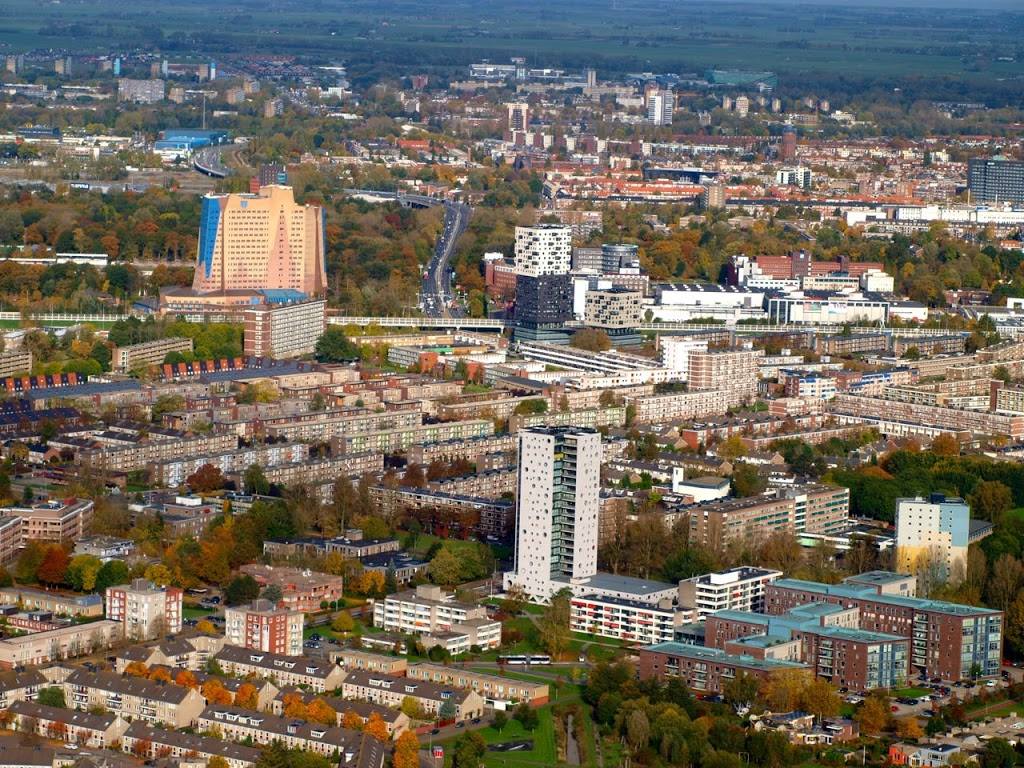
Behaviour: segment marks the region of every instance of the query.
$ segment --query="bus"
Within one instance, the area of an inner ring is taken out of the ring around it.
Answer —
[[[499,656],[497,660],[497,664],[512,665],[550,665],[551,661],[550,656],[544,655],[507,655],[505,656]]]

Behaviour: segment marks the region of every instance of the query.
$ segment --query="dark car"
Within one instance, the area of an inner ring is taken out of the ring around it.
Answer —
[[[455,726],[458,730],[465,727],[465,722],[461,721],[457,723],[456,722]]]
[[[440,734],[440,729],[436,728],[435,728],[430,731],[431,735],[436,735]]]

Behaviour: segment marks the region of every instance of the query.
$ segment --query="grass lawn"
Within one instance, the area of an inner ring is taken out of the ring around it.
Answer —
[[[1004,513],[1007,519],[1012,518],[1024,519],[1024,507],[1019,507],[1007,511]]]
[[[934,692],[928,688],[912,687],[904,688],[895,689],[891,692],[893,697],[897,697],[916,698],[928,695]]]
[[[1012,714],[1019,716],[1024,716],[1024,703],[1013,701],[1008,701],[983,712],[970,719],[982,720],[989,718],[998,718],[1010,716]]]
[[[185,619],[198,619],[203,618],[213,613],[213,610],[197,606],[183,606],[182,611],[182,617]]]
[[[484,758],[484,765],[488,768],[498,768],[502,766],[554,766],[556,762],[553,722],[550,705],[538,708],[539,722],[538,726],[534,732],[525,731],[518,721],[510,718],[500,733],[491,726],[478,731],[488,744],[520,740],[533,740],[534,747],[530,751],[506,753],[488,751]]]
[[[851,718],[856,713],[857,707],[856,705],[843,702],[840,706],[839,713],[841,717]]]
[[[436,536],[428,534],[419,534],[417,538],[415,546],[410,549],[410,552],[422,557],[427,553],[434,544],[441,543],[457,555],[465,551],[475,551],[481,542],[457,539],[442,539]]]

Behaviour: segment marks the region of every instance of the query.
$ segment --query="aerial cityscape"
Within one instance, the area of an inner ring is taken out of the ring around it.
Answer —
[[[8,0],[0,39],[0,768],[955,768],[1024,766],[1024,6],[1006,0],[811,0],[734,0],[710,6],[655,0],[280,1],[246,4]]]

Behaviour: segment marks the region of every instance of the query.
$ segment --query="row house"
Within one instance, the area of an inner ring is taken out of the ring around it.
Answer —
[[[398,709],[380,705],[365,701],[331,696],[319,696],[297,689],[281,690],[266,708],[260,707],[261,711],[267,711],[278,716],[284,716],[284,698],[288,695],[298,695],[304,704],[309,705],[314,699],[320,698],[337,713],[336,725],[342,726],[346,717],[355,714],[364,724],[373,716],[378,717],[385,724],[392,739],[396,738],[412,726],[410,718]]]
[[[229,768],[253,768],[263,754],[263,750],[255,747],[238,744],[215,737],[204,736],[152,727],[145,723],[136,721],[130,724],[122,737],[122,750],[126,753],[144,760],[152,760],[160,758],[191,759],[199,758],[208,761],[214,757],[224,758]]]
[[[482,716],[484,712],[484,699],[476,692],[407,677],[398,677],[360,670],[354,670],[347,675],[341,688],[344,698],[361,699],[385,706],[400,707],[407,698],[415,701],[423,711],[433,717],[440,717],[443,708],[449,701],[452,705],[452,720],[463,721]]]
[[[199,635],[183,639],[177,638],[150,645],[131,645],[120,650],[115,656],[115,671],[119,674],[123,674],[128,664],[138,661],[147,667],[160,666],[195,671],[205,668],[207,662],[225,645],[225,638],[221,636]]]
[[[15,729],[22,732],[32,732],[42,737],[62,741],[69,744],[101,749],[108,748],[117,742],[128,728],[128,723],[117,714],[109,713],[98,714],[42,705],[28,701],[13,702],[9,709]]]
[[[57,629],[25,635],[7,638],[0,640],[0,668],[7,669],[42,665],[49,662],[77,657],[108,648],[123,636],[122,625],[118,622],[101,620],[83,624],[75,624]]]
[[[124,677],[108,672],[93,673],[83,670],[74,670],[64,682],[65,696],[69,707],[85,710],[102,707],[129,720],[140,720],[153,723],[163,723],[178,729],[194,725],[205,704],[204,698],[194,689],[141,678]]]
[[[204,710],[199,719],[199,727],[206,732],[219,732],[227,739],[265,745],[277,742],[286,748],[315,753],[327,757],[339,754],[339,766],[358,766],[362,768],[383,768],[385,753],[384,745],[369,735],[336,726],[330,726],[224,706],[211,706]]]
[[[411,679],[428,681],[440,685],[453,686],[460,689],[472,690],[484,697],[488,702],[520,703],[525,702],[537,707],[548,702],[549,694],[549,686],[543,683],[527,682],[473,671],[465,669],[426,663],[409,665],[406,676]]]
[[[304,686],[316,692],[332,691],[340,688],[346,672],[335,664],[300,656],[299,657],[252,650],[234,646],[225,646],[213,657],[226,674],[272,680],[279,688]]]

